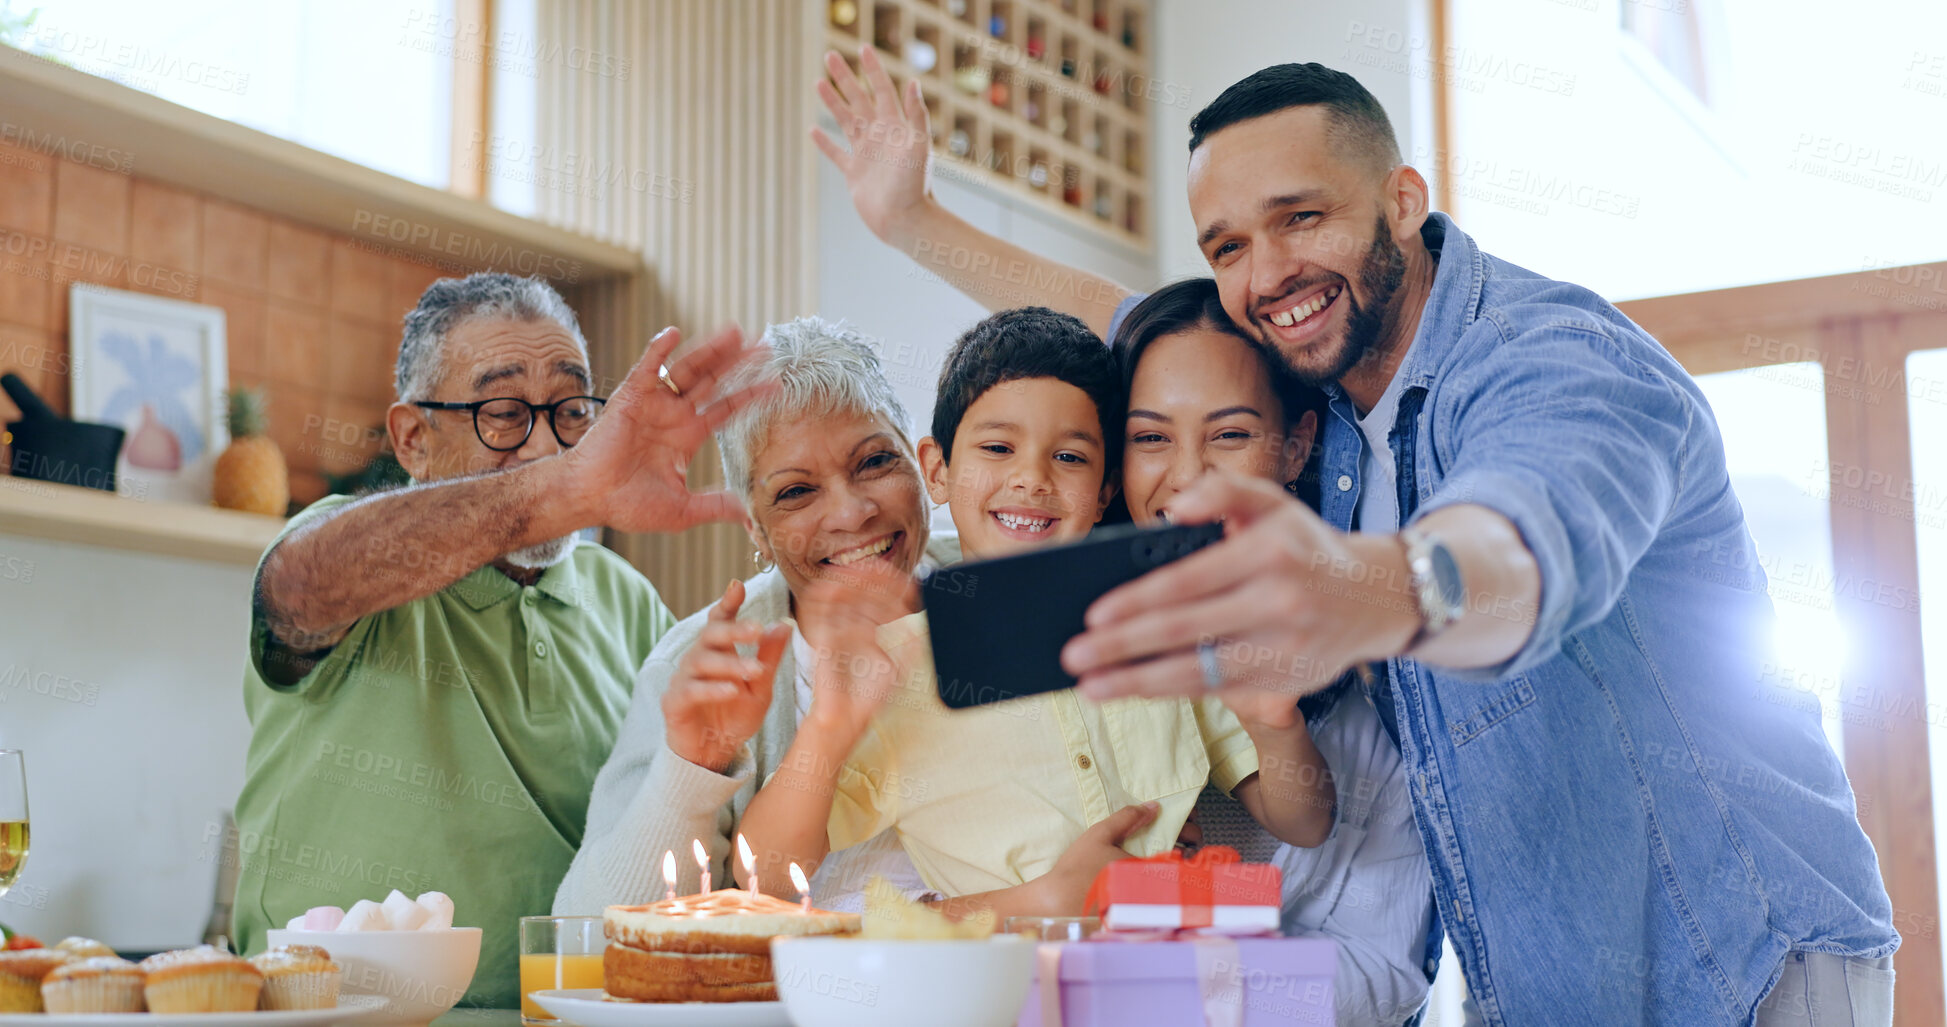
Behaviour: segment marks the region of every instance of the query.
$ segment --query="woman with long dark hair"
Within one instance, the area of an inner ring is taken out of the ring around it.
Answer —
[[[1204,844],[1228,844],[1252,859],[1278,863],[1284,872],[1283,926],[1287,934],[1331,937],[1339,944],[1340,962],[1334,994],[1340,1024],[1400,1024],[1418,1011],[1430,986],[1424,949],[1431,921],[1431,881],[1396,748],[1356,679],[1350,677],[1300,702],[1315,743],[1332,768],[1338,795],[1338,820],[1332,837],[1315,849],[1282,845],[1265,833],[1233,799],[1206,790],[1196,815]],[[1113,345],[1121,363],[1129,397],[1120,488],[1132,520],[1146,524],[1167,520],[1171,500],[1194,479],[1213,469],[1278,481],[1316,509],[1319,481],[1307,468],[1321,417],[1329,416],[1323,392],[1300,383],[1236,328],[1223,311],[1214,280],[1199,277],[1167,285],[1138,304],[1114,331]]]

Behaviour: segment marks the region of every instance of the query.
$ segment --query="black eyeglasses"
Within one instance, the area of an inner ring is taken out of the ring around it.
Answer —
[[[530,438],[537,412],[546,412],[552,432],[563,447],[571,447],[579,441],[598,418],[605,404],[605,399],[586,395],[569,397],[549,404],[533,404],[519,398],[507,397],[470,402],[415,401],[412,405],[429,410],[471,411],[477,436],[489,449],[504,452],[520,449]]]

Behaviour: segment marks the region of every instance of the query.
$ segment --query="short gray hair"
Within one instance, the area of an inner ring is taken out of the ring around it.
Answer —
[[[588,347],[574,312],[544,279],[484,271],[461,278],[441,278],[426,289],[415,308],[406,315],[395,372],[395,389],[401,403],[427,399],[443,380],[445,372],[443,353],[447,339],[458,326],[476,320],[505,318],[523,321],[549,320],[559,324],[573,338],[586,360]]]
[[[777,381],[778,390],[766,399],[743,410],[716,433],[725,482],[749,510],[753,458],[776,422],[787,417],[852,413],[886,421],[909,458],[913,452],[908,415],[884,373],[877,344],[850,326],[810,316],[767,327],[763,338],[770,348],[764,358],[740,369],[721,387],[724,393],[765,378]]]

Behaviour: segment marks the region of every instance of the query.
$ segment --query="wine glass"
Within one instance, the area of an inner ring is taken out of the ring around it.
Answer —
[[[23,751],[15,749],[0,749],[0,896],[4,896],[21,873],[28,853],[29,841],[29,823]]]

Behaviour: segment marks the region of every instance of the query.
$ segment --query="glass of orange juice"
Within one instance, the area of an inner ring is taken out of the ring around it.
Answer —
[[[520,918],[520,983],[522,1024],[556,1024],[557,1020],[530,997],[536,991],[583,989],[601,989],[603,985],[603,952],[606,942],[603,932],[603,918],[598,916],[532,916]]]

